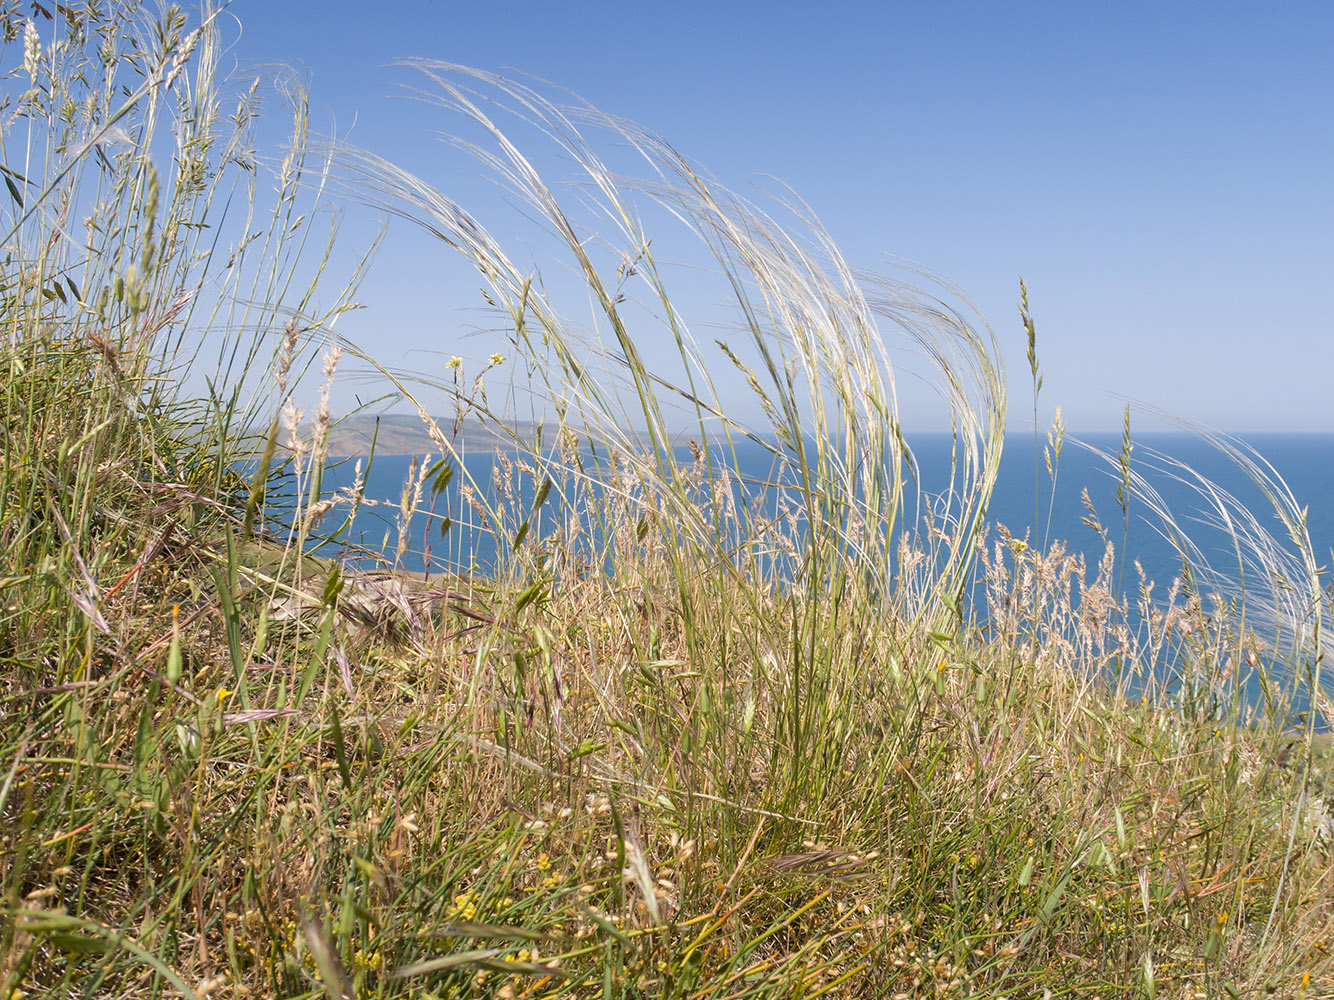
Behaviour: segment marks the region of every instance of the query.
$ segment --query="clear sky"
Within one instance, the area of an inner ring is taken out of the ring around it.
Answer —
[[[874,265],[887,255],[916,261],[964,289],[1003,339],[1011,381],[1011,429],[1031,425],[1024,337],[1015,308],[1020,274],[1028,281],[1046,379],[1043,420],[1057,402],[1076,431],[1118,428],[1126,397],[1228,430],[1334,430],[1330,383],[1334,360],[1334,4],[986,3],[664,3],[234,0],[228,60],[242,67],[279,60],[300,68],[310,83],[315,125],[428,174],[442,189],[476,190],[469,179],[429,174],[435,131],[451,127],[441,113],[395,96],[419,79],[391,61],[415,55],[532,74],[651,128],[734,188],[771,175],[804,197],[854,264]],[[456,332],[477,324],[477,282],[440,281],[436,253],[419,240],[392,237],[348,332],[390,363],[438,367]]]

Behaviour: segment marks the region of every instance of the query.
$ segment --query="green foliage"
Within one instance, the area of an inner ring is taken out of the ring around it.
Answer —
[[[329,253],[303,256],[312,215],[304,106],[297,98],[272,205],[250,137],[260,101],[215,79],[215,26],[128,4],[60,7],[40,24],[6,11],[5,36],[24,56],[4,101],[3,461],[0,477],[0,961],[0,996],[671,997],[1167,995],[1310,995],[1331,976],[1326,736],[1284,731],[1297,678],[1318,698],[1324,588],[1299,509],[1257,457],[1217,441],[1268,492],[1296,558],[1226,504],[1239,555],[1284,585],[1208,607],[1207,568],[1133,465],[1127,418],[1118,503],[1141,497],[1181,548],[1188,581],[1166,603],[1121,601],[1111,546],[1099,566],[986,526],[1005,419],[1004,376],[990,331],[934,296],[851,270],[811,218],[793,232],[727,193],[653,134],[485,74],[421,63],[449,107],[490,137],[498,171],[543,215],[600,313],[602,341],[578,337],[536,281],[458,205],[368,153],[337,151],[363,197],[382,197],[477,265],[508,340],[467,380],[457,358],[440,383],[455,402],[456,426],[427,425],[439,454],[415,463],[399,504],[397,556],[404,556],[428,491],[501,541],[497,566],[424,578],[315,556],[373,500],[322,483],[341,343],[325,354],[320,411],[304,431],[291,394],[350,295],[345,287],[325,315],[308,314]],[[717,359],[742,373],[765,425],[741,424],[677,311],[636,199],[658,199],[705,239],[744,319]],[[918,499],[885,340],[896,329],[933,363],[957,428],[951,492]],[[622,240],[605,259],[499,121],[514,107],[587,174]],[[557,424],[528,428],[487,402],[485,379],[504,374],[548,402]],[[517,446],[498,459],[492,492],[470,478],[463,422],[479,420]],[[684,373],[677,385],[647,366],[636,293],[655,305]],[[609,132],[639,150],[659,173],[639,186],[601,165],[594,140]],[[735,446],[761,442],[776,463],[771,485],[735,482]],[[1045,452],[1053,490],[1065,433],[1058,411]],[[1269,713],[1255,711],[1241,695],[1252,674],[1272,693]],[[1040,387],[1034,322],[1020,285],[1035,397]],[[668,415],[685,409],[695,441],[679,451]],[[168,134],[179,141],[170,163],[153,155]],[[485,116],[471,87],[497,98]]]

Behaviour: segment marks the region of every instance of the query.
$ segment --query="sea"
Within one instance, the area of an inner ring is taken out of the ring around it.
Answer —
[[[1273,501],[1281,498],[1304,522],[1315,564],[1324,572],[1326,610],[1330,606],[1329,571],[1334,561],[1334,433],[1271,433],[1242,435],[1237,440],[1254,466],[1249,470],[1202,437],[1184,433],[1146,433],[1133,436],[1126,466],[1138,483],[1129,493],[1124,492],[1121,434],[1067,435],[1049,473],[1047,459],[1052,449],[1045,438],[1017,432],[1006,436],[1000,470],[986,518],[995,539],[1000,528],[1045,550],[1058,541],[1086,558],[1090,578],[1109,541],[1115,546],[1118,570],[1113,581],[1133,607],[1145,581],[1153,583],[1152,596],[1161,602],[1182,573],[1182,559],[1168,536],[1183,531],[1196,548],[1196,565],[1208,566],[1207,587],[1230,596],[1243,592],[1258,603],[1273,600],[1273,589],[1259,571],[1255,545],[1236,546],[1234,532],[1258,541],[1269,554],[1261,560],[1288,559],[1294,576],[1303,557]],[[344,559],[359,568],[392,567],[415,573],[453,571],[486,574],[496,570],[510,541],[480,524],[460,488],[470,478],[481,497],[494,504],[499,498],[495,472],[519,456],[478,453],[465,457],[466,477],[458,469],[436,497],[428,487],[407,533],[400,530],[400,508],[407,479],[420,456],[378,455],[361,469],[365,497],[351,528],[337,539]],[[907,439],[915,462],[914,477],[926,497],[948,490],[953,440],[946,434],[918,434]],[[773,481],[773,455],[748,441],[736,449],[734,478],[743,484]],[[333,460],[325,470],[323,492],[326,496],[353,485],[355,460]],[[538,538],[559,512],[559,491],[551,492],[529,530]],[[525,512],[532,503],[534,480],[518,475],[517,507]],[[1153,507],[1169,511],[1175,527],[1168,527]],[[509,530],[524,519],[522,513],[511,521]],[[688,454],[683,442],[677,457]]]
[[[998,477],[988,510],[988,522],[1043,548],[1058,540],[1090,557],[1102,556],[1103,542],[1089,522],[1099,521],[1109,539],[1163,589],[1181,572],[1181,561],[1150,504],[1134,489],[1122,506],[1122,438],[1118,433],[1067,437],[1054,461],[1054,478],[1048,471],[1049,442],[1021,433],[1007,435]],[[469,516],[459,491],[466,478],[456,471],[448,487],[433,499],[428,486],[400,555],[399,510],[411,467],[425,456],[378,455],[361,469],[367,503],[358,511],[354,534],[341,539],[368,566],[380,560],[415,573],[427,568],[484,572],[493,570],[504,545]],[[1298,552],[1266,492],[1232,459],[1199,436],[1181,433],[1146,433],[1133,437],[1128,468],[1156,491],[1162,503],[1218,572],[1236,571],[1237,556],[1228,536],[1214,527],[1220,520],[1219,500],[1227,498],[1233,508],[1248,511],[1262,529],[1293,554]],[[1327,570],[1334,559],[1334,433],[1265,433],[1238,439],[1255,452],[1251,458],[1304,516],[1315,559]],[[936,496],[948,488],[953,440],[946,434],[920,434],[908,439],[922,492]],[[738,445],[735,478],[740,482],[772,482],[773,454],[752,442]],[[465,466],[481,497],[497,503],[496,454],[487,452],[467,456]],[[325,469],[323,496],[351,486],[356,472],[356,460],[336,459]],[[523,483],[519,507],[532,503],[531,483]],[[550,496],[545,504],[550,514],[560,497]],[[445,516],[452,518],[445,534],[439,530]],[[513,463],[518,456],[501,452]]]

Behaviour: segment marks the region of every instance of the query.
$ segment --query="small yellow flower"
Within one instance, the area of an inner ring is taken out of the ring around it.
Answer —
[[[476,919],[478,911],[475,898],[472,893],[466,892],[454,896],[453,904],[448,910],[446,915],[448,919],[458,918],[464,921],[472,921]]]
[[[462,359],[458,356],[452,356],[445,367],[450,370],[455,370],[461,368],[462,364]]]
[[[499,365],[504,363],[505,359],[499,352],[491,354],[490,359],[490,365]]]
[[[383,968],[383,956],[377,947],[365,952],[358,946],[353,953],[353,965],[360,970],[371,969],[378,970]]]
[[[220,704],[224,702],[229,697],[234,693],[233,691],[225,688],[218,688],[216,694],[217,694],[217,698]]]

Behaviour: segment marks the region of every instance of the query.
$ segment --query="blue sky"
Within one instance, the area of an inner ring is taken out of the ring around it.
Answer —
[[[1280,5],[896,3],[850,4],[819,12],[810,3],[453,3],[425,0],[368,5],[329,0],[234,0],[229,60],[242,67],[279,60],[295,65],[310,82],[314,124],[417,170],[449,192],[486,198],[484,185],[452,170],[432,176],[440,148],[429,132],[451,127],[441,113],[399,96],[415,75],[388,65],[399,57],[426,56],[494,70],[516,69],[569,89],[602,109],[643,122],[734,188],[771,176],[793,187],[817,213],[853,264],[874,265],[891,254],[943,274],[966,292],[1002,338],[1011,379],[1011,429],[1031,425],[1024,338],[1015,307],[1020,274],[1028,281],[1044,369],[1043,422],[1058,402],[1077,431],[1116,428],[1127,397],[1227,430],[1334,430],[1329,388],[1334,362],[1334,239],[1334,5]],[[347,329],[386,362],[438,368],[460,332],[478,323],[477,281],[450,277],[445,254],[408,234],[392,234],[360,299],[369,307]]]

